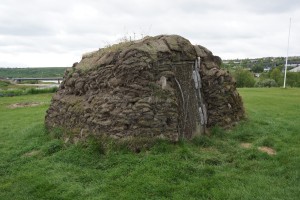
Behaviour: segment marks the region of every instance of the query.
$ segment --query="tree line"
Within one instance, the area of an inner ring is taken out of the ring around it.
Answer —
[[[281,57],[277,57],[275,58],[266,58],[252,59],[234,60],[230,60],[222,63],[222,68],[227,70],[235,77],[236,81],[237,87],[278,87],[283,86],[284,76],[284,72],[285,58]],[[287,76],[286,85],[289,87],[300,87],[300,72],[287,72]],[[292,57],[289,61],[289,63],[293,63],[300,64],[300,57]],[[259,78],[254,76],[259,72]],[[288,70],[292,68],[291,65]],[[267,68],[268,70],[263,71]]]
[[[241,88],[244,87],[278,87],[283,86],[284,77],[284,73],[278,68],[275,68],[268,72],[265,72],[261,74],[259,78],[255,78],[252,72],[249,71],[242,68],[237,68],[236,70],[232,72],[232,73],[235,78],[237,87]],[[287,74],[286,85],[290,87],[300,87],[300,72],[287,72]]]
[[[40,68],[0,68],[0,78],[22,78],[27,77],[36,78],[55,77],[62,77],[67,67],[42,67]]]

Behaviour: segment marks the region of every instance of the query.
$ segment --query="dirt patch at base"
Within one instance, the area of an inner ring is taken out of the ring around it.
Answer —
[[[263,146],[262,147],[258,147],[258,149],[259,151],[267,153],[269,155],[276,155],[276,151],[273,149],[269,147]]]
[[[256,148],[259,150],[259,151],[267,153],[269,155],[276,155],[276,150],[273,149],[269,147],[263,146],[261,147]],[[249,149],[253,147],[252,143],[241,143],[240,145],[242,148]]]
[[[9,105],[8,108],[12,109],[26,107],[31,107],[38,106],[44,104],[43,102],[24,102],[20,103],[17,103]]]
[[[243,148],[244,148],[248,149],[252,147],[252,144],[250,143],[242,143],[239,145]]]
[[[41,151],[35,150],[28,152],[22,155],[25,157],[30,157],[35,156],[41,153],[39,152]]]

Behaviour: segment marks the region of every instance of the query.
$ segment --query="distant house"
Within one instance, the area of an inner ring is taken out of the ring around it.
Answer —
[[[300,66],[295,68],[294,68],[288,71],[291,72],[300,72]]]
[[[254,63],[259,61],[257,60],[259,59],[250,59],[250,62]]]
[[[255,77],[260,77],[260,74],[259,73],[255,73],[254,76]]]
[[[264,70],[264,72],[268,72],[272,69],[269,67],[265,67]]]
[[[300,65],[300,64],[287,64],[287,67],[299,67]]]

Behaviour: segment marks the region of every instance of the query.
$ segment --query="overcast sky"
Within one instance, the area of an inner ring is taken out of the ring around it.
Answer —
[[[290,55],[300,56],[300,0],[173,0],[0,0],[0,67],[25,67],[70,66],[81,59],[81,55],[86,52],[96,50],[107,45],[116,43],[124,36],[138,39],[145,35],[178,34],[188,39],[194,44],[201,44],[223,59],[246,58],[277,56],[286,56],[287,43],[288,37],[289,18],[292,18],[290,46]]]

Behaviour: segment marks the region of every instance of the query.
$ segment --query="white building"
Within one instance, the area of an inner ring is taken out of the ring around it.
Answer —
[[[294,68],[288,71],[291,72],[300,72],[300,66],[295,68]]]

